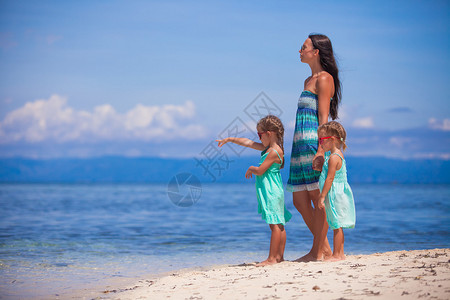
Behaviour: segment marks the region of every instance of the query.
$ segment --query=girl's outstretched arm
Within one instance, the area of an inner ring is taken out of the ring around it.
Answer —
[[[261,143],[255,142],[249,139],[245,138],[231,137],[226,138],[221,140],[215,140],[218,142],[218,146],[221,147],[228,142],[230,142],[243,146],[257,150],[263,151],[266,147]]]
[[[335,155],[331,155],[328,161],[328,170],[327,177],[324,184],[323,188],[319,196],[318,207],[319,208],[324,208],[324,203],[326,196],[328,193],[331,187],[337,170],[340,169],[339,165],[342,165],[340,156]]]

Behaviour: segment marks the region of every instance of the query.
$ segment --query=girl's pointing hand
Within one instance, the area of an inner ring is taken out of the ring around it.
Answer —
[[[221,147],[228,142],[228,138],[227,138],[220,140],[216,140],[217,143],[218,141],[218,147]]]

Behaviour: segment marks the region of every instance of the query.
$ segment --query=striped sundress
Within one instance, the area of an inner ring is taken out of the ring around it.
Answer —
[[[287,191],[293,192],[306,190],[311,191],[319,188],[318,184],[321,172],[313,170],[312,165],[312,161],[318,150],[318,138],[317,129],[319,124],[318,117],[318,96],[310,91],[303,91],[298,101],[298,105],[291,157],[289,179],[286,188]]]

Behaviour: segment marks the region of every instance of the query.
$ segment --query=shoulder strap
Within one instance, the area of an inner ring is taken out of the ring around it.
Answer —
[[[340,154],[336,153],[332,153],[329,157],[329,158],[333,155],[338,155],[341,159],[343,162],[344,160]]]
[[[282,165],[283,161],[282,159],[276,150],[274,148],[273,151],[275,151],[275,152],[279,158]]]
[[[337,170],[335,171],[340,171],[345,165],[345,161],[342,157],[342,156],[337,153],[332,153],[328,158],[328,159],[333,155],[335,154],[336,155],[340,157],[342,161],[342,166]]]

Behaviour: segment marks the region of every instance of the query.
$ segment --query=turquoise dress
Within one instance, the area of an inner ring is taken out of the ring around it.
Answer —
[[[317,130],[319,125],[318,114],[318,95],[306,90],[301,93],[298,103],[296,118],[295,130],[293,140],[290,165],[290,172],[286,190],[292,192],[307,190],[309,191],[318,189],[318,183],[320,175],[320,171],[313,170],[312,161],[318,150],[318,139]]]
[[[332,230],[340,228],[354,228],[356,219],[354,200],[353,194],[349,184],[348,183],[347,178],[346,161],[337,153],[332,153],[326,160],[323,166],[319,181],[319,188],[322,192],[328,171],[328,164],[329,158],[333,155],[338,155],[342,160],[342,165],[340,169],[336,171],[332,185],[325,199],[325,207],[328,224]]]
[[[256,176],[256,183],[255,181],[258,204],[258,213],[262,214],[262,219],[264,220],[269,224],[284,224],[290,220],[292,216],[290,212],[285,207],[283,186],[280,171],[281,164],[277,163],[273,163],[266,171],[264,174]],[[269,152],[268,153],[266,148],[261,154],[260,165],[264,162]],[[274,150],[282,163],[282,159],[276,150]]]

